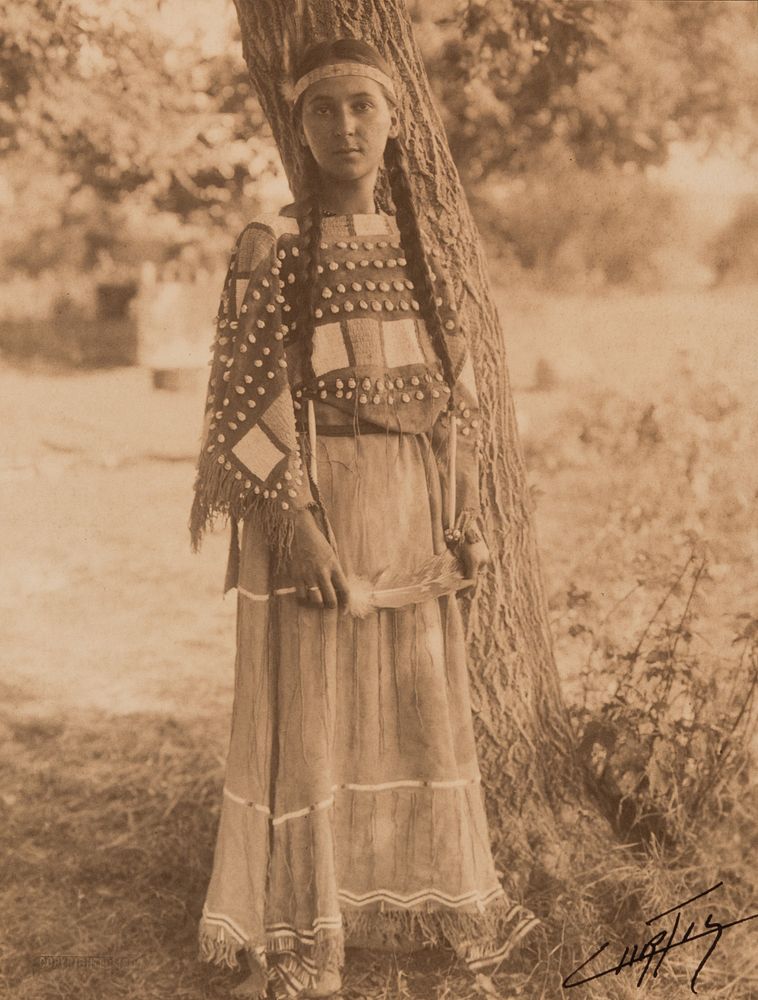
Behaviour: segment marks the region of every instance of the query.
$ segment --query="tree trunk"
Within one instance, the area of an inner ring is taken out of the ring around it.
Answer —
[[[479,753],[497,859],[513,889],[531,872],[532,862],[551,868],[548,856],[561,852],[555,819],[566,812],[567,794],[576,795],[580,783],[571,752],[572,736],[561,694],[548,624],[529,493],[507,368],[504,335],[491,294],[484,254],[431,92],[403,0],[235,0],[242,33],[243,51],[256,92],[270,124],[293,192],[298,191],[300,147],[291,125],[290,110],[279,88],[289,69],[292,55],[305,43],[339,35],[359,36],[373,43],[395,66],[404,86],[400,97],[408,154],[430,250],[437,246],[451,276],[461,321],[472,346],[482,408],[483,436],[481,495],[494,568],[481,582],[468,607],[470,678]],[[387,208],[387,189],[381,178],[376,197]]]

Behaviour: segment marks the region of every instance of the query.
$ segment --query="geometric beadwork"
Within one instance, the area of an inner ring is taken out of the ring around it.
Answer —
[[[411,318],[392,320],[357,317],[344,320],[340,323],[330,323],[318,325],[314,329],[312,358],[314,373],[319,377],[329,372],[351,367],[366,368],[385,366],[389,368],[413,365],[427,365],[436,363],[436,356],[424,321]]]
[[[288,388],[280,393],[268,407],[262,417],[261,422],[277,441],[289,451],[297,451],[298,446],[293,415],[293,406],[291,393]]]
[[[316,326],[314,332],[312,361],[314,373],[317,377],[327,372],[348,367],[351,362],[344,342],[340,323],[330,323]]]
[[[427,364],[433,366],[438,359],[427,325],[424,319],[416,317],[416,332],[419,343],[426,358]]]
[[[235,445],[232,450],[236,456],[255,476],[264,481],[268,478],[272,470],[284,457],[285,453],[276,447],[260,426],[256,425],[241,438]]]
[[[393,223],[392,217],[376,214],[367,213],[369,214],[355,214],[352,219],[353,227],[357,235],[365,235],[369,234],[374,235],[380,232],[390,233]],[[329,222],[322,226],[322,231],[328,228]]]
[[[382,332],[385,360],[388,367],[393,367],[414,364],[424,364],[426,360],[418,338],[415,319],[405,319],[384,322]]]
[[[248,271],[243,278],[236,278],[234,282],[234,292],[236,308],[238,313],[243,302],[246,291],[250,282],[250,275]]]
[[[374,366],[381,366],[383,362],[381,329],[382,330],[381,320],[366,317],[352,319],[345,321],[346,338],[349,343],[354,359],[354,364],[359,368],[370,368]]]

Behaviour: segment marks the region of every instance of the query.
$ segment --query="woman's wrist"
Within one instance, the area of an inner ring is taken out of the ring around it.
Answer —
[[[315,515],[318,510],[318,504],[314,501],[312,501],[305,506],[295,509],[292,513],[292,518],[296,527],[306,525],[317,524]]]
[[[463,541],[467,544],[472,544],[483,541],[484,539],[482,532],[479,517],[471,521],[468,526],[463,531]]]
[[[445,538],[449,546],[454,547],[461,544],[473,544],[484,540],[481,522],[481,511],[476,508],[463,508],[458,514],[454,525],[445,530]]]

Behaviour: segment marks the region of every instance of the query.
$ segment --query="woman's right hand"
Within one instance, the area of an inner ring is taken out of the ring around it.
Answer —
[[[347,602],[348,590],[347,580],[334,551],[319,528],[310,510],[301,510],[296,516],[295,528],[290,565],[290,575],[295,586],[298,602],[313,607],[335,608],[340,604],[344,606]]]

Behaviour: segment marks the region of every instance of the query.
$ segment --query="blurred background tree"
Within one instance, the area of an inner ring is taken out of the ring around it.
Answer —
[[[189,268],[207,263],[214,267],[226,252],[229,235],[266,196],[265,180],[278,177],[278,163],[264,120],[248,87],[238,48],[225,42],[228,30],[221,5],[210,22],[191,17],[180,32],[168,7],[149,0],[102,2],[95,0],[21,0],[2,4],[0,39],[0,80],[4,99],[0,108],[0,144],[5,170],[5,209],[13,215],[13,226],[2,226],[1,251],[5,267],[36,275],[62,265],[83,272],[110,266],[129,269],[147,258],[159,262],[185,259]]]
[[[727,135],[750,135],[755,150],[757,117],[755,7],[752,3],[603,0],[602,4],[582,0],[471,0],[437,22],[441,28],[434,65],[435,77],[456,157],[470,181],[481,181],[496,172],[516,173],[529,169],[545,151],[569,157],[588,170],[611,163],[623,167],[663,163],[672,140],[706,138],[714,144]]]
[[[651,177],[651,169],[665,164],[673,143],[698,141],[712,149],[725,144],[747,161],[755,156],[758,113],[756,7],[750,2],[631,0],[413,0],[409,5],[461,177],[494,261],[554,288],[630,284],[652,287],[668,280],[667,254],[686,232],[687,205]],[[221,0],[0,0],[0,156],[0,275],[12,281],[0,314],[20,306],[18,279],[73,290],[72,274],[85,299],[88,279],[135,269],[146,259],[188,275],[198,268],[218,269],[236,232],[255,211],[279,206],[289,197],[272,138],[246,78],[232,5]],[[711,259],[718,239],[710,233]]]
[[[725,145],[747,159],[755,156],[758,136],[758,42],[755,4],[738,2],[587,0],[471,0],[464,4],[453,3],[427,37],[433,39],[432,77],[441,102],[453,154],[482,226],[496,252],[512,256],[521,267],[537,270],[550,287],[633,283],[649,287],[663,283],[668,276],[663,258],[674,242],[686,239],[687,211],[677,198],[647,177],[646,168],[665,164],[673,143],[696,142],[709,151]]]

